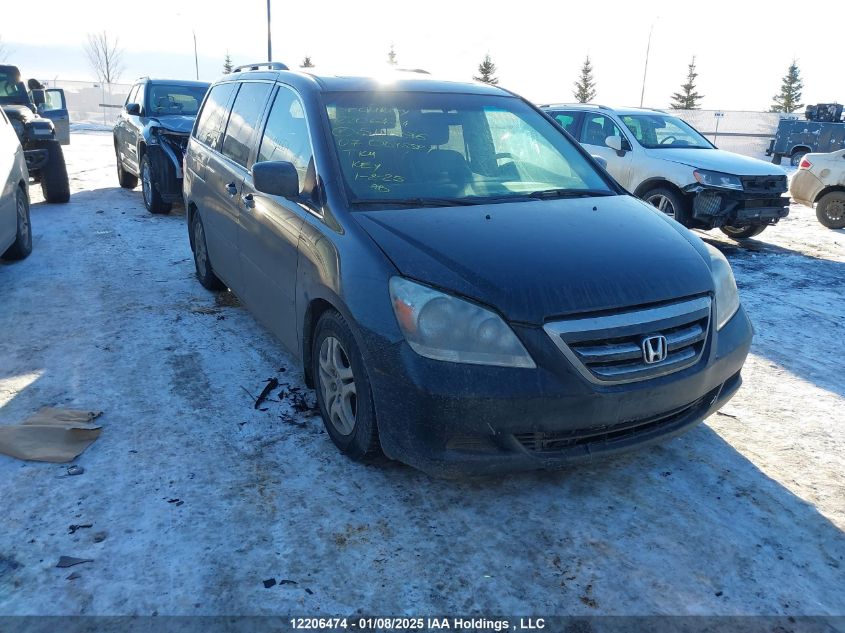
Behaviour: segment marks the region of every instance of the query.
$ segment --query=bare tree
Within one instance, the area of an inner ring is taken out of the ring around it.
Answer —
[[[99,81],[108,84],[118,81],[124,69],[123,58],[123,49],[119,47],[117,38],[111,39],[106,30],[99,33],[87,35],[87,42],[84,47],[90,66],[96,75]]]

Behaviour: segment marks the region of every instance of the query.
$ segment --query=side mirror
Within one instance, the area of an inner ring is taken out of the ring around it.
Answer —
[[[33,103],[37,106],[43,106],[46,102],[46,94],[45,90],[41,89],[33,89],[31,92],[31,96]]]
[[[608,164],[606,159],[600,156],[596,155],[591,155],[591,156],[603,169],[607,170],[607,166]]]
[[[252,167],[253,184],[256,190],[262,193],[291,199],[298,198],[300,193],[298,172],[292,162],[282,161],[265,161],[256,163]]]
[[[609,148],[615,150],[616,152],[620,152],[624,151],[623,146],[622,138],[619,136],[608,136],[605,140],[605,145]]]
[[[125,110],[127,114],[135,116],[140,115],[141,109],[140,104],[134,103],[129,103],[125,105]]]

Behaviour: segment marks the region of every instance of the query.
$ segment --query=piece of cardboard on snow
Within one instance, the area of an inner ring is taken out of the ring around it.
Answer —
[[[101,426],[92,422],[103,412],[53,408],[40,409],[19,425],[0,425],[0,453],[24,460],[40,461],[62,463],[71,461],[79,455],[100,436]]]

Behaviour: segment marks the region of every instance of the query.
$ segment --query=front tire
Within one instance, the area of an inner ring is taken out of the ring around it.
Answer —
[[[70,198],[70,192],[68,176],[62,148],[58,141],[49,140],[32,142],[32,147],[38,149],[46,149],[48,153],[48,159],[46,163],[40,170],[40,183],[43,195],[47,203],[67,203]]]
[[[226,287],[213,271],[209,257],[203,225],[198,210],[192,214],[191,221],[191,246],[194,256],[196,275],[202,286],[209,290],[214,291],[222,290]]]
[[[2,258],[10,260],[21,260],[27,257],[32,251],[32,238],[30,218],[30,211],[28,198],[22,189],[18,188],[16,196],[16,206],[17,228],[15,242],[3,253]]]
[[[141,181],[143,197],[145,206],[150,213],[155,214],[165,214],[171,212],[172,204],[164,201],[156,187],[154,182],[151,161],[148,154],[144,154],[141,160],[140,167]]]
[[[339,451],[355,461],[370,461],[379,458],[382,454],[368,374],[358,346],[347,323],[337,311],[329,310],[322,315],[317,323],[311,351],[312,373],[316,385],[317,401],[327,432]]]
[[[682,224],[688,227],[690,214],[689,201],[682,195],[671,189],[663,187],[659,187],[651,190],[642,195],[642,199],[670,217]]]
[[[754,237],[758,235],[764,231],[767,225],[759,225],[737,226],[725,225],[719,228],[724,234],[734,239],[746,239]]]
[[[820,223],[826,227],[832,229],[840,229],[845,228],[845,192],[841,191],[834,191],[823,196],[819,201],[816,210],[816,214]]]

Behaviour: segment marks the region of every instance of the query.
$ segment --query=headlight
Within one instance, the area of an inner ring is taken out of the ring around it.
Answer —
[[[460,363],[529,368],[536,366],[527,351],[513,332],[497,314],[468,301],[438,291],[400,277],[391,277],[389,285],[389,290],[396,317],[406,341],[415,352],[427,358]]]
[[[740,303],[736,282],[729,263],[722,253],[711,245],[706,244],[710,254],[711,262],[711,270],[715,287],[716,321],[717,330],[721,329],[734,315],[738,310]]]
[[[727,189],[742,190],[743,186],[739,177],[732,175],[718,172],[703,170],[694,170],[693,174],[697,182],[703,185],[708,186]]]

